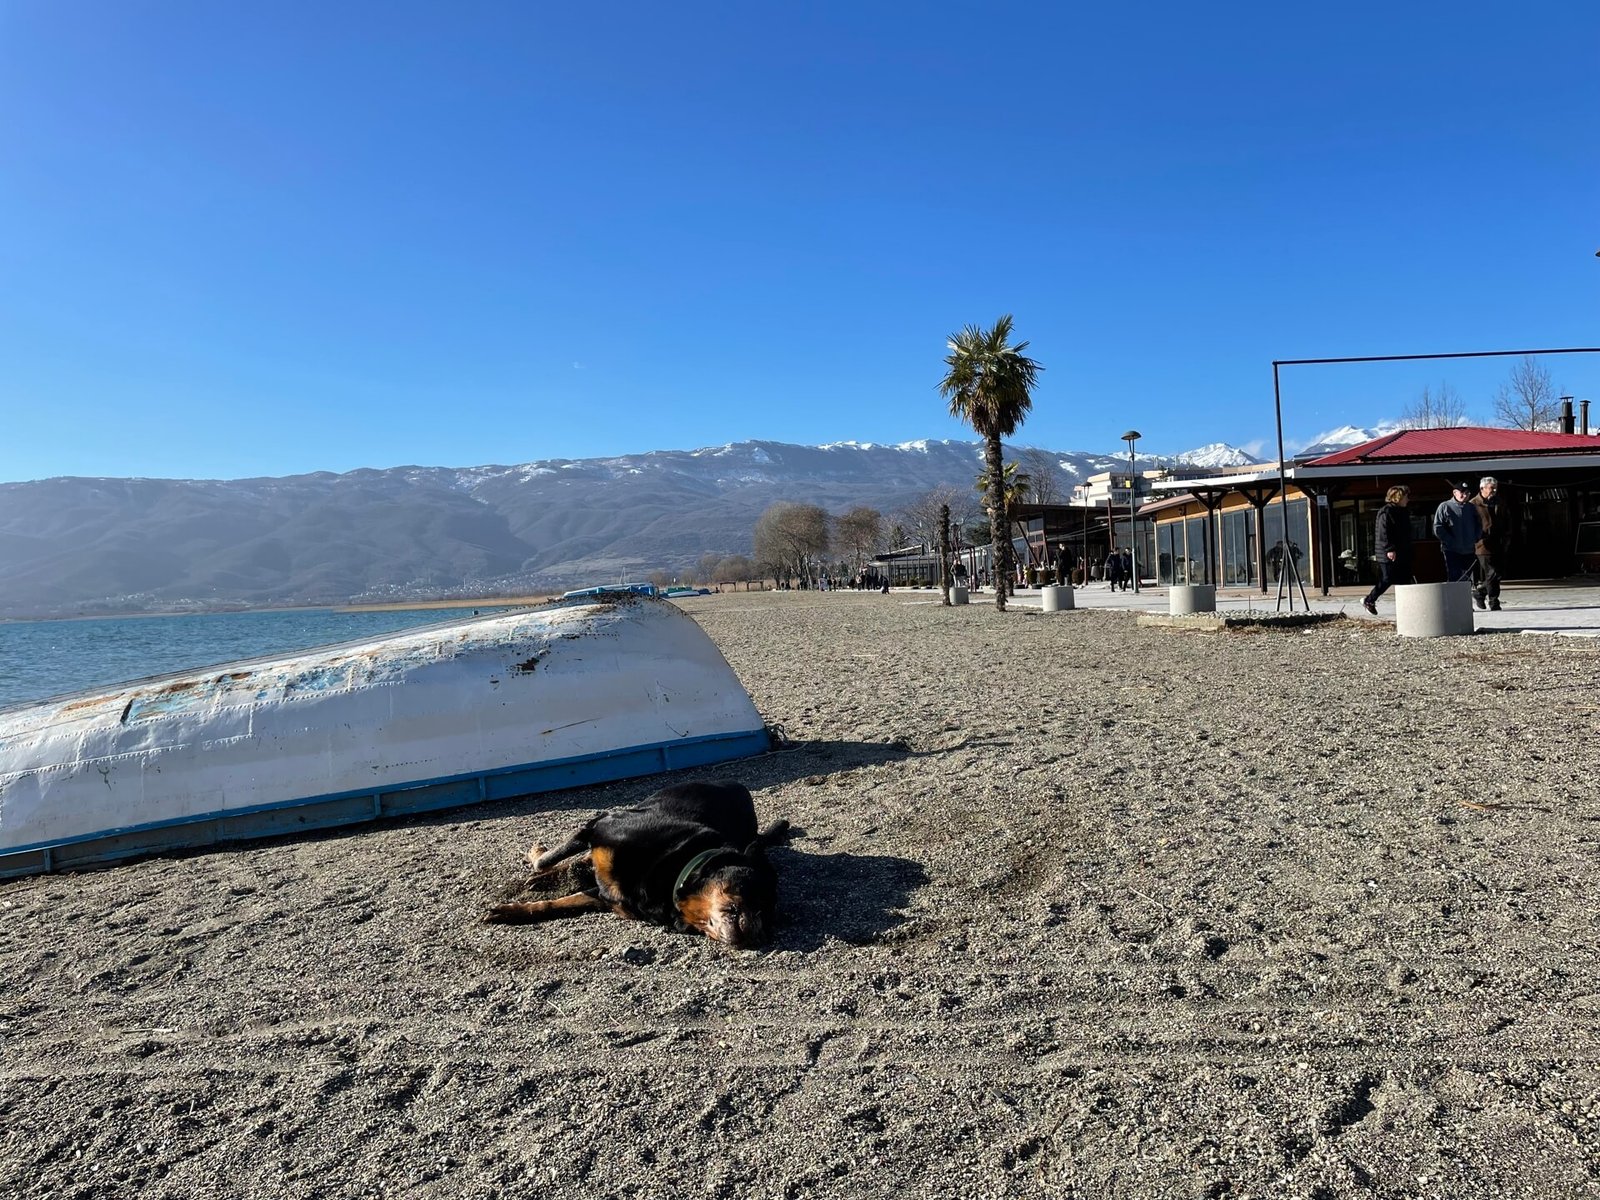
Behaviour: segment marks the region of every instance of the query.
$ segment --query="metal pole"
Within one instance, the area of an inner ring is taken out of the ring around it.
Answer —
[[[1109,567],[1105,564],[1109,563],[1110,552],[1115,549],[1115,536],[1113,503],[1114,489],[1108,485],[1107,506],[1107,517],[1108,553],[1106,562],[1102,564],[1103,573],[1109,578]]]
[[[1278,467],[1280,490],[1281,533],[1277,607],[1281,608],[1284,596],[1284,586],[1286,562],[1289,556],[1289,530],[1281,407],[1281,394],[1278,362],[1273,363]],[[1294,611],[1294,598],[1292,588],[1288,593],[1290,613]]]
[[[1136,430],[1129,430],[1122,436],[1122,440],[1128,443],[1130,459],[1129,487],[1130,527],[1129,533],[1130,545],[1130,565],[1133,578],[1132,585],[1135,593],[1140,592],[1137,550],[1136,507],[1135,445],[1141,434]]]
[[[1293,560],[1290,532],[1281,412],[1281,395],[1279,377],[1279,362],[1274,362],[1273,367],[1280,489],[1281,545],[1277,607],[1281,609],[1284,596],[1287,591],[1290,612],[1294,612],[1294,586],[1298,583],[1306,612],[1310,611],[1309,599],[1305,594],[1304,586]]]
[[[1130,457],[1130,473],[1129,477],[1130,497],[1130,557],[1133,578],[1132,583],[1133,590],[1136,594],[1140,592],[1139,572],[1137,549],[1136,508],[1136,487],[1134,447],[1137,439],[1129,439]]]

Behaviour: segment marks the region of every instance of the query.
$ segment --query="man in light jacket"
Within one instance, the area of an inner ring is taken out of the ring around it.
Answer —
[[[1474,599],[1478,609],[1486,608],[1499,611],[1501,578],[1498,568],[1509,540],[1510,521],[1498,497],[1498,484],[1494,477],[1486,476],[1479,480],[1478,493],[1471,499],[1471,505],[1478,512],[1482,529],[1481,537],[1476,546],[1476,573],[1474,585]]]
[[[1443,554],[1447,581],[1472,580],[1476,557],[1476,546],[1484,534],[1479,514],[1469,501],[1474,491],[1469,481],[1452,483],[1452,496],[1436,508],[1433,520],[1433,530]]]

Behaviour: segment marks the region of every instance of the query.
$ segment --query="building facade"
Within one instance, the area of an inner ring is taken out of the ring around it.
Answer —
[[[1276,464],[1179,481],[1158,481],[1138,516],[1152,527],[1154,574],[1164,583],[1213,583],[1220,586],[1269,588],[1287,576],[1326,590],[1341,585],[1369,585],[1375,579],[1374,520],[1390,485],[1409,486],[1416,579],[1424,583],[1443,579],[1443,564],[1432,530],[1433,509],[1450,495],[1451,482],[1495,477],[1511,537],[1500,571],[1506,578],[1555,578],[1600,570],[1600,438],[1582,434],[1464,427],[1400,431],[1330,454],[1285,465],[1281,474]]]

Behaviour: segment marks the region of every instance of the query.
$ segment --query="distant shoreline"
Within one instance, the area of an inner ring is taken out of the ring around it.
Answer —
[[[52,616],[0,617],[0,625],[60,621],[152,619],[192,616],[229,615],[288,612],[365,612],[532,607],[548,603],[553,597],[545,595],[463,600],[396,601],[359,604],[328,604],[254,607],[249,606],[162,612],[107,612]]]
[[[347,612],[374,611],[406,611],[415,610],[479,608],[528,607],[547,604],[553,597],[547,595],[534,597],[530,596],[468,600],[456,600],[452,599],[414,602],[399,601],[362,604],[352,604],[328,606],[332,611]]]

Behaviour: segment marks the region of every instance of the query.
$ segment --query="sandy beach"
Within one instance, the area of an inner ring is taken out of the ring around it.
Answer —
[[[481,924],[488,902],[526,893],[523,851],[667,782],[660,776],[371,827],[0,884],[0,1194],[19,1197],[1308,1197],[1600,1197],[1600,833],[1599,644],[1511,633],[1417,642],[1370,621],[1208,633],[1139,625],[1131,613],[943,608],[923,595],[738,593],[686,601],[790,748],[700,775],[747,782],[764,821],[786,816],[799,832],[775,854],[783,914],[772,946],[747,954],[604,915],[527,928]]]

